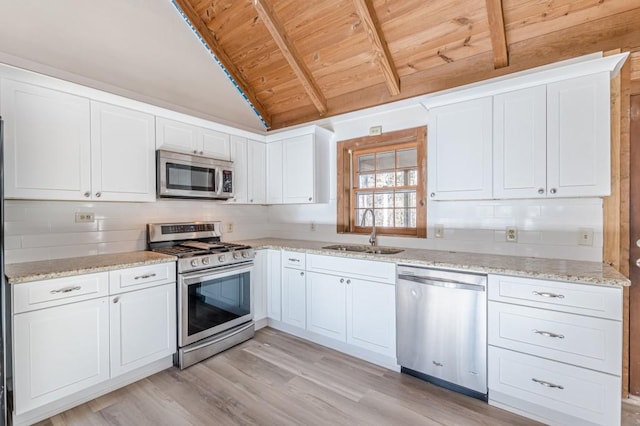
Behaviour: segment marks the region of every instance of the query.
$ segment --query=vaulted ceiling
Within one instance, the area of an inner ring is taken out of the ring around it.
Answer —
[[[640,46],[640,0],[173,0],[186,19],[271,129],[276,129],[477,81],[593,52],[617,48],[632,49]]]

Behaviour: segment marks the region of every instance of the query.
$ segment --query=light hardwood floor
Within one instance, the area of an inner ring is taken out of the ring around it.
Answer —
[[[385,369],[266,327],[258,332],[255,338],[185,370],[171,368],[53,417],[39,424],[43,426],[66,425],[315,425],[533,425],[538,423],[490,406],[485,403],[435,386],[412,377]],[[640,405],[624,405],[623,425],[640,424]]]

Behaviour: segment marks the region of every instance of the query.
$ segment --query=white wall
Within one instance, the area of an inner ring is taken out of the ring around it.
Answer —
[[[401,237],[381,237],[379,241],[381,245],[444,250],[476,252],[539,257],[597,261],[602,261],[603,233],[603,215],[602,200],[597,198],[573,199],[497,200],[485,201],[427,201],[427,217],[428,239]],[[394,111],[379,112],[372,114],[351,115],[348,120],[335,119],[330,125],[336,133],[331,148],[330,168],[327,172],[331,180],[331,200],[328,204],[310,205],[270,206],[268,210],[271,235],[286,238],[295,238],[325,241],[367,243],[368,237],[336,233],[336,140],[344,140],[367,135],[369,127],[381,125],[384,132],[426,125],[427,113],[420,105],[401,107]],[[590,228],[593,232],[593,246],[578,246],[580,228]],[[518,230],[518,243],[505,242],[505,230],[506,226],[516,226]],[[445,226],[444,238],[435,239],[433,226],[437,224]],[[316,223],[317,231],[311,231],[311,222]]]
[[[224,223],[233,222],[234,232],[224,234],[223,240],[238,240],[263,237],[268,236],[267,221],[267,206],[246,206],[226,205],[219,202],[186,200],[160,201],[153,203],[141,203],[46,201],[5,200],[5,254],[7,263],[11,263],[140,250],[146,249],[146,224],[157,222],[208,220],[220,220]],[[75,223],[75,212],[94,212],[96,221],[92,223]]]

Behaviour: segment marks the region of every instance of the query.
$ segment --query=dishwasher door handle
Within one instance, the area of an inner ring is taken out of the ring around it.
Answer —
[[[400,280],[404,280],[418,283],[433,286],[455,289],[462,289],[476,291],[485,291],[485,286],[481,285],[472,284],[446,279],[441,278],[420,276],[411,274],[399,274],[398,277]]]

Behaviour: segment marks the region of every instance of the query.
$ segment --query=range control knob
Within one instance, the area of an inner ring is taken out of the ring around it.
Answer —
[[[244,258],[248,258],[249,257],[249,253],[247,251],[243,251],[242,253],[242,257]]]
[[[225,262],[226,258],[225,255],[219,255],[218,258],[218,260],[220,263]]]
[[[233,258],[235,259],[239,259],[241,258],[241,254],[238,252],[234,252],[233,254]]]
[[[190,263],[192,264],[190,265],[194,267],[198,266],[198,259],[192,259]]]
[[[202,259],[202,264],[204,265],[208,265],[210,262],[209,258],[207,257],[206,257]]]

